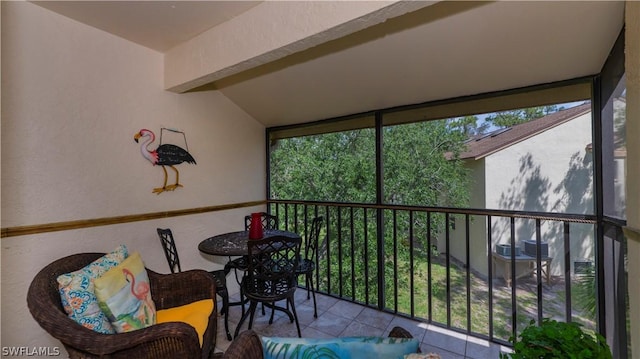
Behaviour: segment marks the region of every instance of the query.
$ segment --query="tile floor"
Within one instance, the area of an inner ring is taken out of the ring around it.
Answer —
[[[323,295],[317,295],[318,318],[313,318],[313,300],[307,300],[306,291],[301,289],[296,292],[296,308],[303,337],[313,337],[320,338],[344,336],[360,336],[365,335],[386,336],[394,326],[400,326],[411,332],[413,336],[421,341],[421,351],[425,353],[434,352],[439,354],[442,359],[465,358],[473,359],[498,358],[501,351],[508,352],[509,348],[459,333],[447,330],[437,326],[419,322],[352,303]],[[263,316],[258,307],[254,321],[253,328],[259,335],[270,336],[297,336],[295,323],[290,323],[286,315],[280,312],[276,312],[273,324],[269,325],[270,310]],[[224,351],[230,344],[224,332],[224,319],[220,317],[218,323],[218,332],[216,344],[216,351]],[[229,326],[232,335],[241,316],[241,310],[239,306],[233,306],[230,311]],[[243,325],[241,331],[246,330],[248,326],[248,318]],[[231,298],[232,302],[238,300],[238,296]]]

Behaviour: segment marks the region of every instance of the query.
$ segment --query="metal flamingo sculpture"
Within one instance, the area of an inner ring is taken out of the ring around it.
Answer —
[[[163,144],[159,146],[154,150],[149,150],[149,146],[155,141],[155,134],[151,131],[146,129],[142,129],[133,137],[137,144],[140,138],[147,138],[141,144],[140,148],[142,156],[148,160],[154,165],[162,166],[164,174],[164,179],[163,186],[158,188],[154,188],[152,192],[158,194],[167,191],[172,191],[179,187],[183,187],[179,182],[179,171],[173,166],[184,162],[196,164],[195,159],[184,149],[178,146],[171,144]],[[176,173],[176,179],[175,184],[167,185],[167,179],[168,175],[165,166],[169,166]]]

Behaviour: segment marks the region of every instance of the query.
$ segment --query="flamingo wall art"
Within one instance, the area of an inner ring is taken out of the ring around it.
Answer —
[[[196,161],[188,151],[174,144],[163,144],[161,139],[160,144],[155,150],[150,150],[149,147],[155,140],[155,136],[153,132],[147,129],[141,129],[134,137],[136,143],[141,142],[140,148],[142,156],[154,165],[158,165],[162,167],[164,174],[164,178],[163,187],[153,188],[153,193],[159,194],[166,191],[172,191],[179,187],[184,187],[179,182],[179,172],[174,166],[184,162],[196,165]],[[175,183],[167,185],[168,175],[166,168],[168,165],[175,173]],[[165,129],[169,131],[176,132],[184,133],[176,130]],[[186,144],[186,136],[185,138],[185,146]],[[142,138],[144,140],[138,141]]]

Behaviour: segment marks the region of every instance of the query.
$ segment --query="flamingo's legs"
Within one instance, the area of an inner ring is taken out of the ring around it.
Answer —
[[[171,190],[175,189],[175,187],[172,189],[168,189],[167,186],[167,178],[168,176],[165,166],[161,166],[163,170],[164,174],[164,179],[163,186],[159,188],[155,188],[153,189],[153,193],[157,193],[158,194],[163,192],[166,190]],[[172,168],[174,167],[172,166],[171,166]]]
[[[174,171],[176,175],[176,180],[175,184],[166,186],[166,178],[165,181],[165,190],[170,191],[172,191],[179,187],[183,187],[183,185],[179,184],[179,172],[174,166],[170,165],[169,167],[174,170]]]

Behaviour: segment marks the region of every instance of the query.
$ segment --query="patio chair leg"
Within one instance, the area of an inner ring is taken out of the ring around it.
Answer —
[[[273,323],[275,310],[276,309],[272,308],[272,311],[269,322],[270,326]],[[274,302],[272,304],[275,308],[275,302]],[[263,315],[264,313],[264,303],[263,305]]]
[[[244,316],[245,314],[245,301],[242,287],[240,287],[240,298],[241,312],[241,316]]]
[[[236,281],[240,287],[240,304],[242,308],[242,314],[240,315],[244,316],[245,312],[245,300],[243,292],[242,283],[242,282],[238,275],[238,270],[237,268],[233,268],[235,276]],[[229,257],[229,260],[231,260],[231,257]]]
[[[225,320],[225,329],[227,337],[227,338],[230,342],[232,339],[229,329],[228,321],[229,315],[229,301],[228,294],[223,296],[223,307],[221,310],[221,315],[224,310]]]
[[[313,295],[314,311],[314,318],[317,318],[317,310],[316,299],[315,290],[313,282],[313,278],[312,275],[308,275],[309,287],[311,289],[312,297]]]
[[[238,338],[237,337],[241,328],[248,315],[252,313],[257,305],[257,302],[252,301],[248,310],[245,314],[243,314],[240,320],[237,325],[234,335],[234,338]],[[253,319],[252,315],[250,321],[250,326]]]
[[[257,302],[252,302],[250,308],[250,316],[248,328],[249,330],[250,328],[251,330],[254,319],[255,311],[257,306]]]
[[[291,310],[293,313],[293,317],[294,317],[298,335],[298,337],[302,337],[296,310],[295,307],[294,299],[293,297],[289,297],[288,299],[287,297],[287,302],[289,302],[291,306]]]

